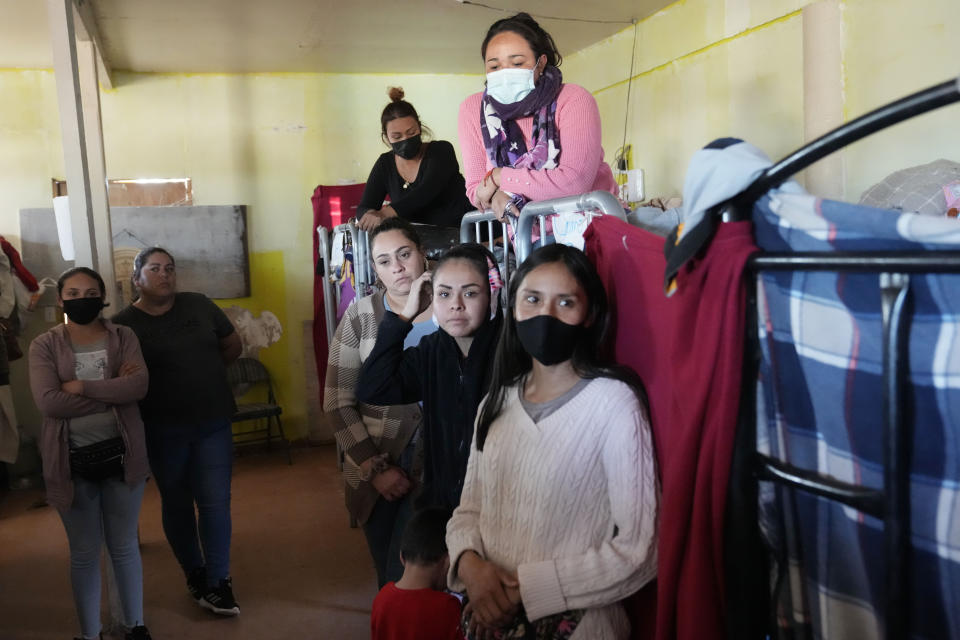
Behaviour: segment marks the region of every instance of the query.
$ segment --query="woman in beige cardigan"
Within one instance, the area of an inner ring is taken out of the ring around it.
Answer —
[[[43,416],[40,445],[48,502],[57,509],[64,524],[70,547],[71,581],[83,639],[100,638],[100,548],[105,541],[114,568],[129,640],[150,638],[143,619],[141,559],[137,537],[137,523],[148,469],[143,426],[136,403],[147,392],[147,372],[136,335],[130,329],[99,318],[104,303],[105,287],[101,276],[91,269],[80,267],[66,271],[58,280],[58,300],[70,321],[52,328],[32,341],[29,352],[30,383],[35,402]],[[107,454],[89,456],[97,450]]]
[[[402,571],[399,555],[400,536],[412,509],[412,494],[422,466],[416,437],[422,418],[420,405],[375,406],[358,402],[355,387],[362,365],[376,342],[378,326],[387,308],[398,311],[404,307],[412,285],[426,269],[426,260],[418,233],[408,221],[394,217],[386,220],[371,233],[370,244],[374,265],[382,290],[357,300],[347,310],[330,345],[325,387],[324,407],[334,422],[336,439],[345,456],[343,465],[346,505],[351,515],[362,525],[377,573],[379,587],[400,578]],[[416,318],[408,339],[415,345],[424,334],[437,330],[431,319],[432,305]]]

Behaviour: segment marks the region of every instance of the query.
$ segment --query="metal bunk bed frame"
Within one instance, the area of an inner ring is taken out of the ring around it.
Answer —
[[[516,265],[522,263],[533,250],[546,244],[547,240],[543,233],[536,243],[532,239],[534,221],[539,221],[540,228],[544,230],[547,217],[567,212],[597,211],[604,215],[610,215],[626,221],[626,216],[620,203],[611,193],[599,190],[583,194],[527,203],[522,210],[517,223],[516,238]],[[473,242],[481,242],[485,232],[488,247],[493,254],[495,247],[494,238],[504,237],[504,224],[498,221],[492,210],[471,212],[463,216],[461,223],[460,239],[462,243]],[[500,267],[504,282],[509,282],[509,262],[507,249]]]
[[[911,273],[960,273],[960,251],[905,252],[808,252],[755,254],[748,262],[747,336],[740,413],[728,490],[725,535],[728,635],[732,638],[776,637],[776,628],[770,601],[769,558],[759,530],[759,482],[772,482],[836,501],[884,521],[884,555],[887,570],[882,604],[886,612],[885,637],[889,640],[906,639],[910,633],[910,585],[911,567],[910,446],[913,430],[904,413],[909,318],[907,314]],[[853,272],[876,272],[880,278],[883,343],[883,438],[884,466],[882,491],[847,483],[773,459],[757,452],[756,394],[760,355],[757,321],[757,280],[761,272],[794,270]],[[960,78],[936,85],[872,111],[820,137],[767,169],[749,188],[714,210],[725,221],[751,220],[753,205],[760,197],[821,158],[875,132],[931,110],[960,101]],[[766,616],[755,615],[761,602]]]

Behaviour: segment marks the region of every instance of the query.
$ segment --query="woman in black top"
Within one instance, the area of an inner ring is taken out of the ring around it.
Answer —
[[[242,350],[242,341],[224,312],[203,294],[177,291],[175,262],[171,254],[158,247],[148,247],[135,256],[133,279],[140,298],[113,317],[114,323],[129,326],[138,337],[149,374],[149,389],[139,405],[145,428],[148,461],[160,493],[164,534],[187,577],[187,587],[194,601],[218,615],[232,616],[240,613],[233,591],[229,570],[231,537],[230,492],[233,453],[231,419],[237,408],[227,376],[227,365],[238,357]]]
[[[490,252],[480,244],[465,244],[451,248],[438,261],[433,271],[426,271],[413,283],[404,309],[385,312],[378,328],[375,346],[363,364],[356,388],[356,397],[363,402],[380,406],[423,402],[424,480],[420,495],[415,500],[417,508],[437,506],[452,510],[458,505],[465,475],[477,409],[489,385],[493,354],[496,350],[502,319],[499,304],[500,275]],[[417,346],[404,349],[404,340],[413,327],[411,320],[431,303],[439,330],[422,338]]]
[[[424,128],[414,107],[403,99],[404,93],[401,88],[394,87],[389,90],[391,101],[384,109],[381,116],[382,138],[393,148],[380,156],[371,171],[357,212],[358,227],[371,231],[385,218],[398,216],[411,222],[446,227],[458,227],[464,213],[474,209],[467,198],[464,179],[460,172],[453,146],[449,142],[441,140],[422,142],[421,137]],[[383,204],[386,196],[390,199],[390,204]]]

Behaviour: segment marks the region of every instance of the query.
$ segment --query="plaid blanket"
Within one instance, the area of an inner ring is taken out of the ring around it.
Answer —
[[[758,450],[773,457],[853,484],[882,488],[882,341],[880,293],[877,274],[797,272],[769,272],[759,276],[757,310],[762,359],[757,400]],[[912,552],[909,579],[911,636],[917,638],[960,638],[960,315],[960,275],[910,275],[909,368],[905,415],[913,427],[911,472]],[[882,638],[884,634],[884,587],[883,522],[836,503],[768,483],[761,483],[761,526],[778,559],[780,580],[773,580],[781,637],[849,638]],[[818,199],[806,194],[773,192],[763,197],[754,208],[756,243],[766,251],[844,251],[960,250],[960,222]]]

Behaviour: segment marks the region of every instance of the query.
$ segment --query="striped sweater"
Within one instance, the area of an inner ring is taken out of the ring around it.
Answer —
[[[558,410],[534,424],[519,400],[520,386],[508,388],[503,410],[491,426],[482,453],[472,447],[461,501],[447,527],[447,541],[452,567],[448,580],[452,589],[463,590],[465,585],[453,574],[461,554],[470,549],[492,562],[518,574],[522,603],[530,620],[573,609],[587,609],[571,639],[618,640],[629,637],[629,623],[619,602],[656,577],[658,488],[650,426],[645,411],[628,385],[608,378],[595,379]]]
[[[379,496],[371,483],[361,481],[358,466],[371,457],[386,453],[393,464],[398,463],[401,454],[420,425],[421,411],[418,404],[380,406],[361,403],[356,399],[355,388],[363,361],[368,357],[376,341],[378,325],[385,312],[382,292],[359,299],[349,306],[338,327],[329,348],[323,407],[333,421],[337,443],[345,455],[343,466],[346,505],[350,513],[362,524],[366,522]],[[413,477],[419,476],[415,468]]]

